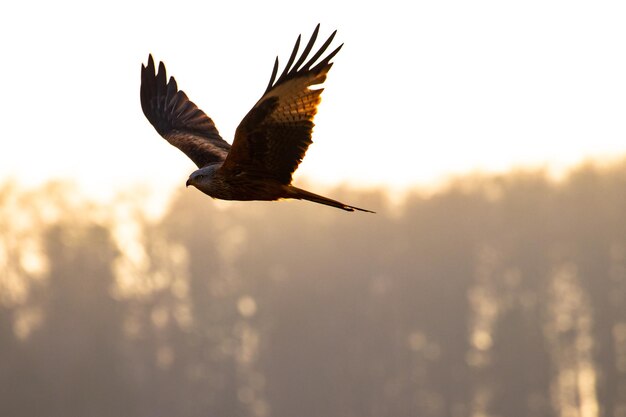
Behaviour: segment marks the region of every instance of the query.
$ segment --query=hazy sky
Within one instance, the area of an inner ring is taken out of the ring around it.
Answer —
[[[235,127],[265,89],[276,54],[284,65],[299,32],[307,38],[319,21],[323,38],[338,28],[336,43],[345,42],[329,75],[317,117],[313,143],[296,177],[329,184],[384,185],[424,184],[473,170],[499,171],[524,165],[563,167],[589,157],[616,157],[626,153],[626,1],[390,1],[366,2],[220,1],[132,1],[95,3],[59,1],[5,2],[0,7],[0,75],[3,82],[0,115],[3,127],[0,178],[14,177],[29,185],[54,178],[72,178],[85,187],[106,190],[139,182],[164,190],[184,186],[185,179],[195,167],[182,153],[160,138],[142,114],[139,102],[140,67],[150,53],[167,64],[168,73],[176,77],[179,87],[215,121],[223,137],[231,142]]]

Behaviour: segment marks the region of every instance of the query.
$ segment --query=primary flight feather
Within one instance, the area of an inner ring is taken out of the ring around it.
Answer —
[[[237,128],[232,146],[222,139],[212,119],[196,106],[177,85],[173,77],[167,80],[165,66],[161,61],[157,71],[151,54],[145,67],[142,63],[140,99],[144,114],[160,135],[187,155],[200,168],[191,174],[186,184],[194,186],[211,197],[226,200],[275,200],[287,198],[306,200],[339,208],[348,211],[371,211],[342,203],[291,185],[292,177],[312,141],[313,122],[323,89],[310,87],[322,84],[332,66],[331,59],[341,50],[342,44],[322,58],[335,36],[336,30],[319,49],[309,58],[320,28],[318,24],[299,58],[300,35],[284,69],[278,78],[278,57],[275,62],[269,83],[263,95],[243,119]]]

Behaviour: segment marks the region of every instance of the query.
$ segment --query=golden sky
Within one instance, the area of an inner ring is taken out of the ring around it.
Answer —
[[[470,171],[501,171],[520,166],[566,167],[587,158],[620,157],[626,150],[626,3],[618,1],[416,1],[354,2],[320,1],[308,6],[290,1],[245,2],[239,1],[142,1],[72,2],[13,2],[0,6],[0,73],[3,83],[0,111],[3,123],[0,178],[15,178],[28,185],[56,178],[71,178],[86,188],[105,192],[139,182],[163,190],[181,187],[195,166],[179,151],[160,138],[142,114],[139,102],[139,69],[150,53],[167,64],[168,73],[176,77],[179,87],[214,120],[223,137],[230,142],[237,124],[265,90],[276,54],[284,65],[298,34],[308,37],[317,23],[321,23],[321,39],[338,28],[335,44],[345,43],[328,78],[316,121],[314,141],[296,177],[327,184],[348,183],[360,186],[426,184]]]

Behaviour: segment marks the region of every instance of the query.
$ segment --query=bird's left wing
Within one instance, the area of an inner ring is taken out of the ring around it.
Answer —
[[[145,67],[142,63],[140,97],[141,103],[144,114],[160,135],[183,152],[200,168],[211,163],[223,161],[229,152],[230,145],[222,139],[213,121],[188,98],[184,92],[178,89],[175,79],[171,77],[166,83],[166,71],[163,62],[159,63],[158,71],[155,75],[155,65],[151,54]]]
[[[292,174],[298,166],[312,141],[313,119],[317,110],[323,88],[309,88],[323,83],[332,65],[330,61],[342,47],[342,44],[320,60],[335,36],[336,30],[311,58],[309,56],[319,31],[318,24],[309,41],[295,64],[301,38],[299,35],[292,53],[281,75],[276,79],[278,67],[278,57],[275,63],[268,87],[261,98],[244,118],[237,129],[231,150],[221,169],[235,171],[246,171],[260,176],[271,177],[285,184],[291,183]]]

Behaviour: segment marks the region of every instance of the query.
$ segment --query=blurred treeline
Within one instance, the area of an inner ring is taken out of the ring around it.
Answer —
[[[59,183],[27,191],[8,183],[0,188],[0,417],[124,416],[389,417],[470,416],[626,416],[626,163],[606,168],[582,166],[561,182],[550,181],[543,172],[471,177],[455,181],[432,195],[410,193],[399,207],[389,205],[383,191],[330,190],[329,195],[379,212],[375,214],[349,213],[304,202],[218,204],[193,189],[174,196],[165,216],[146,218],[141,195],[128,194],[108,204],[86,202],[73,187]]]

